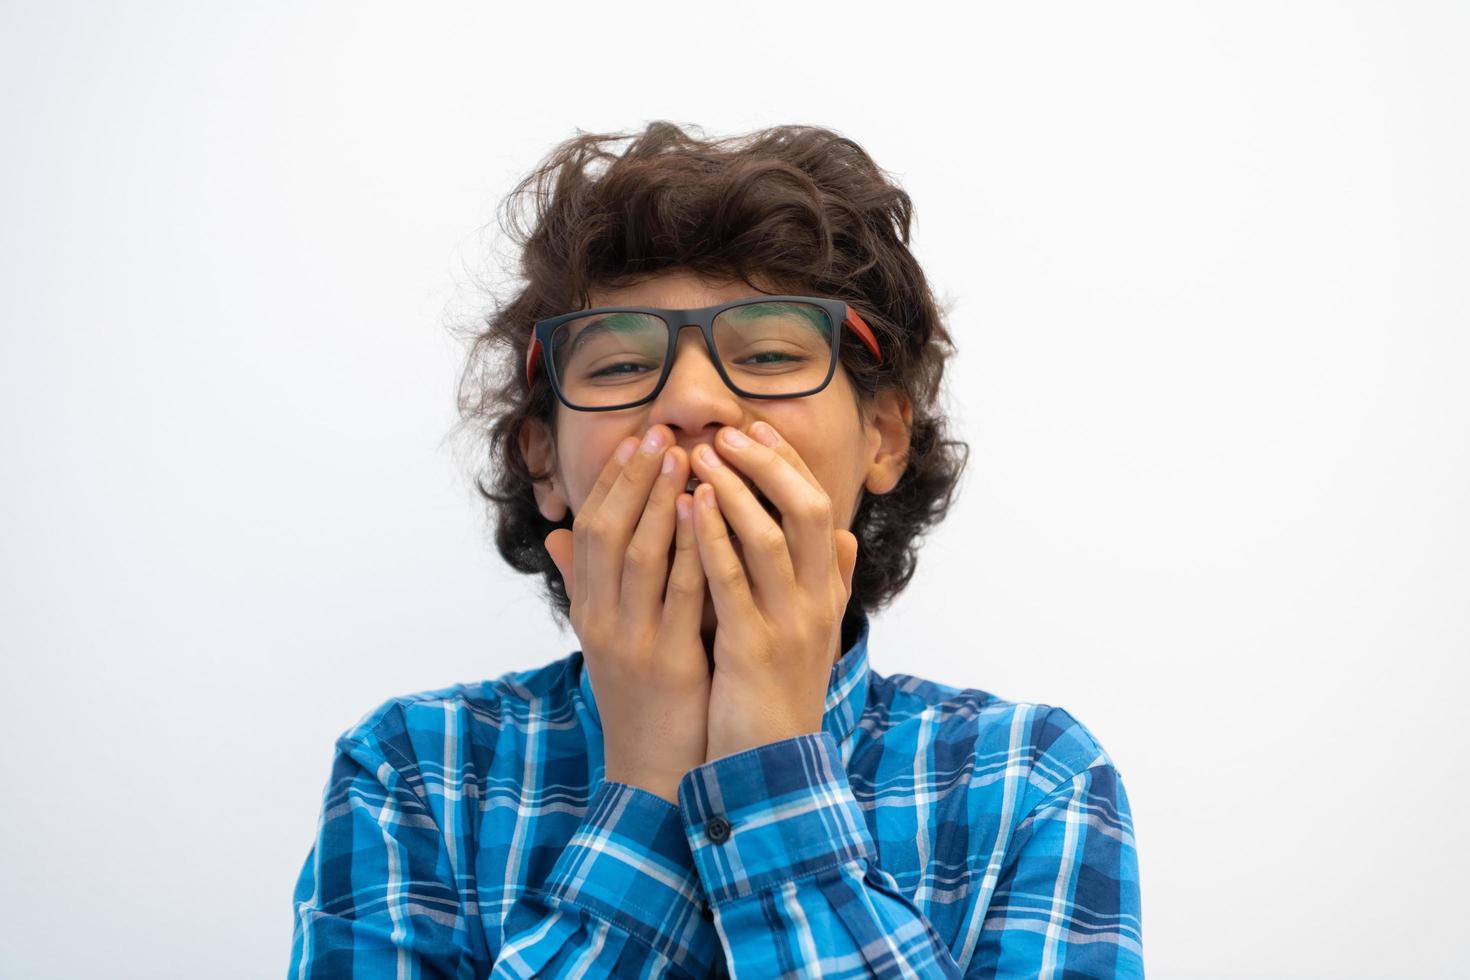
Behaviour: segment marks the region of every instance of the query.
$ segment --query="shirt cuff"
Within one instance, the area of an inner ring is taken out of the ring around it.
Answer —
[[[602,781],[589,799],[586,817],[556,861],[543,890],[558,904],[570,904],[613,924],[662,953],[680,961],[710,959],[716,951],[708,948],[711,932],[704,930],[704,895],[692,862],[678,808],[658,795],[626,783]]]
[[[783,882],[856,860],[871,861],[877,854],[861,810],[854,797],[834,737],[824,730],[774,742],[721,758],[692,769],[681,778],[678,795],[687,842],[706,893],[714,904],[757,893]]]

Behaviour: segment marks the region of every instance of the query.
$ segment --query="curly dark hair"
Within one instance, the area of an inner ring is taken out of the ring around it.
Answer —
[[[552,529],[572,526],[573,515],[550,522],[538,510],[532,484],[552,474],[530,472],[517,437],[529,417],[545,421],[554,443],[557,402],[543,371],[529,388],[524,369],[532,322],[588,306],[589,289],[629,285],[665,270],[682,269],[716,280],[766,278],[793,293],[841,298],[853,306],[872,329],[884,354],[881,365],[850,331],[843,330],[838,356],[862,405],[884,387],[906,393],[913,411],[907,469],[888,494],[863,492],[850,529],[859,545],[844,631],[846,644],[853,613],[879,610],[905,588],[915,571],[921,537],[946,515],[969,454],[968,444],[947,438],[946,417],[937,407],[945,362],[955,349],[919,264],[909,250],[912,201],[855,141],[821,127],[785,124],[726,139],[704,139],[668,121],[654,121],[640,133],[578,134],[557,146],[502,201],[499,226],[517,249],[516,287],[467,333],[469,348],[458,392],[459,421],[454,430],[474,438],[475,483],[494,528],[494,545],[514,570],[543,576],[555,617],[568,625],[570,604],[562,576],[543,545]],[[620,156],[608,146],[630,140]]]

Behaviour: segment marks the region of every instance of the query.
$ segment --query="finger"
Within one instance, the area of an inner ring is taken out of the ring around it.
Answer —
[[[815,477],[799,453],[769,422],[758,420],[751,425],[750,434],[756,441],[779,455],[804,476],[812,486],[826,495],[826,490]],[[848,531],[836,528],[837,515],[829,513],[829,523],[834,527],[833,558],[842,574],[844,590],[848,600],[850,600],[858,548],[857,538]],[[850,539],[848,551],[844,552],[839,545],[843,535]],[[798,577],[802,575],[802,566],[798,565]],[[831,501],[828,495],[828,505],[830,513]]]
[[[667,426],[654,426],[648,433],[658,431],[662,436],[662,446],[645,438],[618,472],[602,498],[593,508],[583,507],[592,533],[587,536],[585,566],[578,571],[586,576],[580,581],[597,583],[597,588],[589,588],[586,614],[596,617],[607,617],[610,622],[621,608],[625,557],[638,520],[648,503],[649,493],[659,470],[663,449],[673,441]]]
[[[576,592],[574,577],[570,569],[570,551],[573,532],[564,528],[556,528],[543,539],[546,550],[561,575],[570,602],[575,608]]]
[[[590,521],[596,515],[599,505],[618,478],[626,464],[619,457],[623,450],[636,451],[637,438],[629,437],[620,442],[604,465],[594,486],[574,517],[573,526],[573,568],[576,581],[587,583],[588,558],[591,546],[588,532],[591,526]]]
[[[722,430],[717,441],[720,454],[737,470],[746,475],[778,510],[794,582],[805,591],[819,593],[832,588],[836,566],[832,535],[834,529],[830,499],[823,488],[810,482],[803,474],[805,464],[790,446],[768,446],[747,437],[743,445],[731,444],[729,436],[744,434],[728,427]],[[729,516],[738,534],[744,539],[746,529],[740,522],[740,512],[727,507],[728,498],[721,496],[722,511]],[[792,463],[794,458],[801,469]]]
[[[736,470],[725,464],[712,446],[700,446],[693,455],[696,475],[715,490],[718,499],[720,516],[732,526],[741,543],[745,569],[764,610],[775,613],[785,610],[792,599],[796,584],[786,533],[759,502]],[[789,467],[784,467],[790,479],[800,481],[800,477]]]
[[[619,442],[605,462],[596,482],[583,503],[583,509],[595,509],[602,501],[627,465],[619,459],[619,452],[630,448],[634,453],[641,440],[639,436],[629,436]]]
[[[676,519],[675,552],[664,598],[660,635],[667,634],[673,637],[698,637],[702,621],[706,580],[697,543],[693,512],[696,498],[688,493],[680,493],[676,499]],[[690,643],[689,649],[703,651],[702,643]],[[706,665],[702,654],[699,658],[701,667]]]
[[[849,530],[839,529],[834,532],[835,546],[844,592],[844,607],[851,598],[852,592],[852,584],[859,547],[858,539]]]
[[[825,489],[812,473],[800,455],[779,433],[769,422],[755,421],[750,428],[749,435],[759,443],[771,449],[789,462],[814,487],[825,492]]]
[[[718,620],[733,623],[759,616],[745,571],[730,539],[727,526],[720,512],[715,487],[703,483],[695,491],[694,524],[699,554]]]
[[[624,553],[620,620],[636,632],[657,624],[670,568],[670,552],[675,532],[675,502],[688,480],[687,454],[676,446],[663,451],[658,473],[633,535]]]
[[[763,420],[757,420],[750,428],[750,435],[760,444],[770,449],[794,467],[826,499],[829,513],[827,523],[835,529],[837,518],[831,511],[831,500],[825,488],[816,478],[795,448],[780,434],[772,424]],[[802,578],[804,566],[799,559],[794,559],[794,566],[797,570],[798,579]],[[838,552],[834,550],[830,553],[835,561]]]

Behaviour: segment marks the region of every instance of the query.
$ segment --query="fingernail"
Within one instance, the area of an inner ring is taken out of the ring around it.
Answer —
[[[702,461],[708,466],[712,468],[716,468],[724,465],[717,452],[712,448],[708,446],[700,446],[700,452]]]
[[[615,457],[620,464],[626,464],[631,458],[638,445],[636,440],[625,440],[618,448],[615,453]]]
[[[650,455],[654,454],[662,447],[663,441],[663,435],[662,430],[656,428],[649,431],[642,443],[642,450],[645,454]]]
[[[767,446],[774,446],[778,444],[779,438],[773,428],[765,422],[756,422],[752,427],[752,434],[763,444]]]
[[[666,475],[672,472],[675,466],[675,462],[671,452],[665,453],[661,468],[661,472]]]
[[[733,447],[743,447],[749,444],[747,437],[735,429],[729,428],[724,431],[723,436],[725,443]]]

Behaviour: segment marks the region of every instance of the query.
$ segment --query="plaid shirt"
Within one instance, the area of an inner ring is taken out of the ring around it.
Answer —
[[[684,775],[676,805],[638,787],[605,780],[600,720],[580,651],[543,667],[389,700],[339,738],[316,835],[295,887],[291,978],[676,977],[1142,977],[1139,887],[1131,814],[1119,773],[1091,733],[1062,709],[1003,701],[985,692],[869,670],[865,616],[856,640],[832,668],[822,730],[719,758]]]

